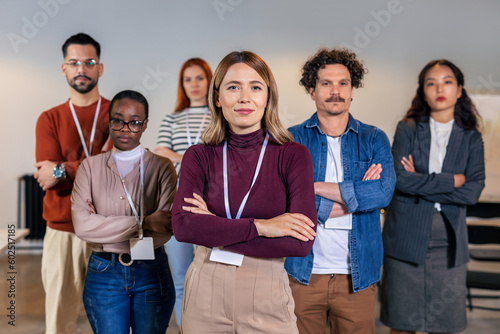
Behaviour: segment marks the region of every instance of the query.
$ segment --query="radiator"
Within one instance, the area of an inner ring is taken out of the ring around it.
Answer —
[[[19,178],[18,185],[18,228],[30,228],[30,233],[24,238],[34,240],[42,240],[45,234],[46,228],[46,221],[42,218],[43,210],[43,198],[45,193],[39,185],[33,174],[26,174]]]

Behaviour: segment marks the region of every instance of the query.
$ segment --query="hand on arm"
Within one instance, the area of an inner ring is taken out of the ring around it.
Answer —
[[[49,189],[58,184],[59,181],[53,176],[54,170],[57,164],[54,162],[45,160],[46,161],[37,162],[34,166],[38,169],[34,176],[37,180],[40,186],[45,191]]]
[[[290,236],[302,241],[314,240],[316,233],[313,229],[315,225],[307,216],[299,213],[285,213],[281,215],[270,219],[255,219],[254,223],[260,236],[271,238]]]
[[[466,181],[465,175],[461,174],[454,174],[454,187],[456,188],[460,187],[464,185]]]
[[[250,256],[269,258],[272,257],[305,256],[310,252],[313,242],[305,237],[305,241],[290,236],[270,238],[271,237],[260,236],[254,218],[227,219],[223,212],[214,212],[216,208],[209,207],[210,211],[204,210],[201,206],[196,206],[203,214],[197,214],[188,209],[195,206],[184,199],[189,198],[198,200],[194,193],[202,195],[207,179],[207,155],[201,146],[192,146],[185,153],[181,169],[181,178],[178,191],[173,208],[173,217],[174,229],[177,240],[194,243],[208,247],[223,247],[228,250]],[[286,160],[283,166],[287,176],[287,186],[289,190],[287,212],[302,213],[316,223],[316,210],[314,200],[312,160],[308,148],[302,147],[293,147],[298,157],[286,156]],[[204,197],[208,204],[211,202]],[[258,218],[269,218],[264,216]]]
[[[209,211],[207,207],[206,203],[201,196],[195,193],[193,193],[193,198],[184,198],[184,201],[193,205],[195,205],[195,207],[186,206],[182,206],[182,209],[189,212],[194,213],[209,215],[215,215]]]
[[[177,163],[181,163],[182,161],[183,155],[177,153],[168,148],[161,146],[157,146],[154,151],[155,154],[169,158],[172,162]]]
[[[365,173],[363,177],[363,181],[373,180],[377,180],[380,179],[381,175],[383,169],[381,164],[372,164]]]
[[[346,206],[346,205],[340,203],[334,202],[329,218],[334,218],[343,216],[349,214],[348,210]]]
[[[321,196],[331,200],[338,203],[344,203],[341,195],[338,183],[328,182],[314,182],[314,189],[315,195]]]
[[[90,199],[87,199],[86,202],[88,204],[89,208],[89,213],[92,214],[96,214],[97,212],[94,205],[93,204]]]
[[[423,149],[421,140],[416,140],[416,129],[417,125],[412,121],[400,121],[397,127],[392,146],[392,151],[394,159],[394,164],[397,177],[396,189],[401,192],[407,195],[424,197],[430,195],[450,193],[454,190],[454,182],[452,178],[453,175],[448,173],[432,173],[424,172],[426,164],[421,161],[416,161],[411,153],[415,153]]]
[[[315,182],[314,185],[315,194],[319,196],[324,197],[333,201],[340,204],[344,204],[344,201],[341,195],[340,189],[338,183],[328,182]],[[365,173],[362,180],[365,181],[372,180],[376,180],[380,179],[381,175],[383,169],[381,164],[372,164]]]
[[[286,213],[270,219],[255,219],[254,223],[260,236],[271,238],[274,238],[288,236],[304,241],[313,240],[316,234],[313,228],[316,225],[306,216],[299,213]],[[201,196],[193,192],[193,198],[184,198],[185,203],[186,202],[196,206],[195,207],[187,206],[183,206],[182,210],[197,214],[215,215],[209,211],[205,202]]]
[[[416,171],[414,165],[413,159],[411,155],[411,153],[407,158],[403,156],[401,162],[405,171],[415,173]]]
[[[144,217],[143,224],[143,229],[149,231],[160,233],[167,233],[172,231],[171,218],[171,211],[157,211]]]
[[[411,155],[411,153],[407,158],[403,156],[401,162],[401,163],[406,171],[415,173],[416,171],[414,165],[413,159]],[[466,178],[465,180],[465,175],[461,174],[454,174],[454,187],[456,188],[460,187],[465,184]]]
[[[471,205],[476,204],[485,185],[484,149],[482,138],[480,133],[475,133],[469,138],[470,142],[467,151],[462,152],[463,159],[466,159],[467,164],[463,171],[465,174],[456,174],[442,173],[451,179],[453,188],[452,190],[445,193],[438,193],[426,194],[423,198],[432,202],[438,202],[442,204],[463,205]]]

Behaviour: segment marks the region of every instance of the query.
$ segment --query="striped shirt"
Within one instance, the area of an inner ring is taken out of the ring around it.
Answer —
[[[181,112],[173,113],[165,116],[161,123],[157,141],[157,145],[170,149],[176,153],[183,155],[189,147],[188,133],[187,130],[188,128],[191,145],[200,143],[200,139],[196,142],[197,138],[210,122],[211,114],[207,106],[201,107],[190,107],[185,109]],[[180,163],[173,163],[178,175],[180,171]]]

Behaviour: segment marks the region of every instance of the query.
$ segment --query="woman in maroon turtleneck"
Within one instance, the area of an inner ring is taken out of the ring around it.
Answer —
[[[298,333],[294,311],[294,304],[283,263],[286,256],[306,256],[312,247],[316,226],[316,211],[314,197],[312,160],[307,148],[294,142],[292,137],[279,121],[277,106],[278,98],[275,80],[267,64],[253,52],[244,51],[228,53],[216,69],[209,93],[209,106],[212,113],[212,119],[202,138],[204,144],[192,146],[184,155],[178,192],[173,206],[173,222],[174,234],[178,240],[199,245],[193,262],[186,275],[183,305],[182,333]]]

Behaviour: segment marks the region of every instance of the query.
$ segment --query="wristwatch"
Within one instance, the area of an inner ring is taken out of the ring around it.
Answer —
[[[60,164],[57,164],[54,168],[53,173],[53,177],[59,181],[61,181],[65,180],[67,175],[65,165],[64,163]]]

